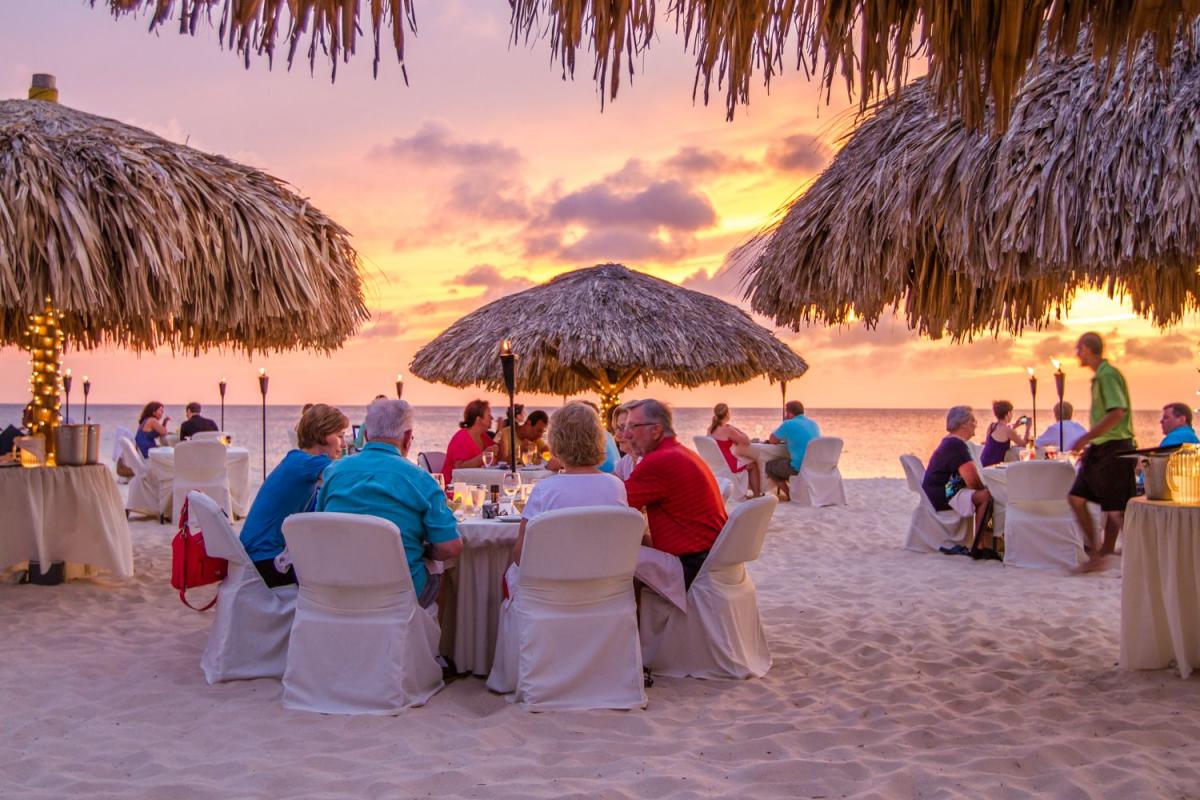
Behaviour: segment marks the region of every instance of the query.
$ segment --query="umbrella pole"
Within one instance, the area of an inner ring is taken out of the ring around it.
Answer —
[[[51,299],[47,296],[44,310],[39,313],[31,314],[26,329],[27,348],[30,353],[31,372],[30,385],[32,397],[30,405],[30,432],[34,435],[42,435],[45,440],[46,463],[49,467],[55,465],[55,430],[61,422],[59,411],[59,400],[61,359],[63,336],[60,326],[62,315],[53,305]]]
[[[787,412],[786,408],[787,404],[787,381],[782,379],[780,383],[781,387],[782,409],[782,417],[785,421],[787,418]]]
[[[503,379],[508,395],[508,416],[510,423],[508,427],[510,439],[509,468],[512,473],[516,473],[518,456],[516,437],[515,398],[515,355],[512,350],[509,340],[505,339],[502,343],[499,358],[501,362]]]

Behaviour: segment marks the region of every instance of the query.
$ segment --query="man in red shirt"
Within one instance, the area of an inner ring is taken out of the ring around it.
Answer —
[[[642,400],[628,404],[629,413],[624,435],[627,448],[641,459],[625,483],[629,507],[646,510],[649,526],[650,546],[680,558],[684,573],[685,587],[690,586],[727,519],[722,498],[714,476],[700,456],[677,441],[669,408],[656,400]]]

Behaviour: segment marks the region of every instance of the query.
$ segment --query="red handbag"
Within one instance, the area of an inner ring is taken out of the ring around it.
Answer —
[[[172,542],[172,571],[171,584],[173,588],[178,589],[181,602],[193,610],[206,611],[218,601],[216,596],[206,605],[201,608],[194,607],[187,600],[186,593],[188,589],[221,581],[227,575],[228,563],[226,559],[209,556],[206,551],[202,531],[191,533],[188,523],[188,503],[186,497],[180,512],[179,529]]]

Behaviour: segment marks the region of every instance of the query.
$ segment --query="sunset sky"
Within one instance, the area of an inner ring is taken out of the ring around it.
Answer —
[[[667,20],[633,81],[602,112],[589,61],[582,61],[576,81],[563,80],[546,43],[510,48],[508,4],[500,0],[427,0],[418,4],[419,34],[407,40],[408,87],[386,46],[378,79],[372,79],[369,38],[331,84],[327,64],[268,67],[260,58],[246,70],[238,54],[219,48],[211,25],[194,37],[179,36],[175,20],[149,35],[146,18],[117,20],[81,0],[43,0],[37,3],[4,2],[0,15],[0,98],[24,98],[33,72],[56,74],[62,103],[152,130],[164,137],[251,164],[282,178],[349,230],[366,268],[371,323],[332,358],[296,353],[251,360],[226,352],[195,358],[162,353],[138,356],[116,350],[67,354],[65,365],[91,377],[95,403],[215,401],[217,380],[228,378],[230,402],[258,402],[254,376],[262,365],[272,373],[272,401],[360,404],[389,389],[416,349],[460,316],[490,300],[574,268],[612,260],[737,302],[737,275],[721,269],[727,251],[770,220],[777,209],[819,173],[834,153],[838,136],[852,121],[844,92],[827,104],[801,73],[788,72],[767,91],[756,84],[750,105],[727,123],[722,95],[709,106],[692,102],[692,63]],[[812,367],[789,393],[815,407],[941,407],[960,402],[983,406],[996,397],[1026,400],[1025,366],[1037,366],[1049,398],[1051,355],[1068,361],[1069,398],[1086,408],[1087,377],[1072,357],[1074,337],[1091,328],[1106,334],[1114,362],[1127,373],[1136,407],[1153,408],[1174,400],[1193,402],[1200,378],[1196,371],[1197,320],[1162,333],[1106,297],[1081,295],[1065,325],[1015,340],[1005,335],[964,345],[919,340],[901,324],[778,332]],[[735,387],[650,391],[680,405],[774,406],[779,389],[760,381]],[[25,353],[0,348],[0,403],[27,400]],[[459,404],[476,394],[406,378],[406,398],[418,404]]]

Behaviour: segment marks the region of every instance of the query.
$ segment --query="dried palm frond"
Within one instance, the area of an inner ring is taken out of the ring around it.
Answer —
[[[795,38],[798,66],[819,73],[827,90],[842,75],[850,92],[857,92],[863,108],[904,83],[910,58],[927,56],[934,93],[941,107],[959,111],[970,127],[981,126],[990,100],[994,127],[1001,131],[1009,119],[1012,98],[1045,37],[1057,54],[1074,55],[1080,30],[1091,27],[1091,56],[1114,63],[1150,37],[1156,63],[1165,68],[1174,42],[1200,15],[1200,0],[901,0],[669,0],[668,11],[696,57],[696,88],[707,103],[714,82],[725,89],[727,113],[731,119],[738,103],[749,103],[750,79],[759,70],[766,85],[783,66],[786,46]],[[221,38],[248,60],[252,51],[272,56],[281,35],[289,41],[289,64],[307,32],[309,62],[314,67],[318,46],[327,51],[336,76],[337,60],[354,54],[360,13],[369,6],[377,71],[383,26],[390,26],[397,57],[403,66],[404,25],[416,32],[412,0],[109,0],[106,5],[116,14],[152,9],[151,29],[167,20],[177,6],[181,32],[194,33],[199,19],[221,6]],[[604,96],[616,98],[623,58],[632,75],[632,59],[652,42],[656,11],[655,0],[509,0],[514,41],[546,35],[565,73],[574,74],[577,50],[585,46],[595,54],[593,77]],[[281,33],[280,22],[285,7],[290,17],[286,33]]]
[[[140,350],[162,346],[191,351],[222,345],[251,352],[299,347],[325,351],[338,347],[367,318],[358,259],[346,231],[273,176],[226,159],[170,142],[138,128],[42,100],[0,100],[0,344],[20,344],[28,316],[43,309],[47,296],[64,315],[61,326],[72,344],[86,348],[109,342]]]
[[[924,335],[962,338],[986,331],[1020,332],[1025,326],[1040,327],[1065,312],[1078,289],[1099,289],[1131,299],[1134,310],[1160,326],[1178,322],[1184,313],[1197,310],[1200,293],[1200,54],[1192,35],[1181,37],[1171,57],[1169,83],[1159,71],[1157,45],[1147,42],[1128,63],[1123,58],[1111,67],[1111,82],[1096,72],[1086,52],[1065,60],[1047,51],[1015,99],[1010,127],[1001,135],[976,132],[939,114],[935,87],[926,79],[917,80],[860,125],[822,175],[792,203],[780,220],[732,257],[746,261],[747,294],[755,310],[793,328],[808,321],[836,324],[859,318],[872,325],[893,305]]]
[[[628,386],[656,381],[679,387],[693,387],[707,383],[734,384],[765,376],[773,380],[788,380],[805,374],[807,363],[735,305],[616,264],[606,264],[564,273],[544,284],[497,300],[461,318],[415,354],[409,369],[420,378],[459,387],[477,384],[498,391],[504,386],[497,356],[501,340],[507,339],[517,355],[517,381],[522,391],[566,395],[589,391],[618,393]]]

